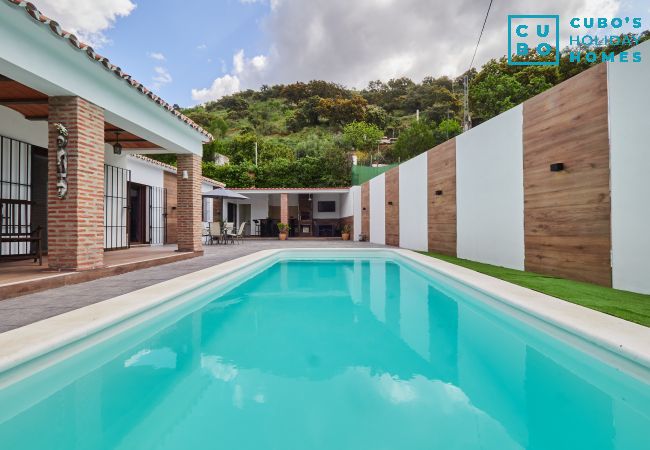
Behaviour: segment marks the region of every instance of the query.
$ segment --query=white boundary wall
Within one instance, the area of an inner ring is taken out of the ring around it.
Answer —
[[[523,142],[523,105],[520,105],[461,135],[456,138],[457,210],[457,249],[458,257],[505,267],[523,270],[525,253],[524,246]]]
[[[353,230],[354,234],[351,238],[355,241],[358,241],[361,233],[361,218],[362,214],[361,201],[361,186],[353,186],[350,190],[350,194],[348,195],[352,197]]]
[[[378,244],[385,244],[385,174],[382,174],[369,181],[370,201],[370,223],[369,238],[370,242]]]
[[[648,116],[647,109],[650,104],[650,91],[647,87],[647,81],[650,77],[650,41],[640,45],[637,49],[643,52],[642,63],[608,63],[609,120],[612,211],[611,219],[612,233],[612,279],[614,288],[650,294],[650,120]]]
[[[415,250],[427,251],[428,247],[428,231],[427,156],[427,151],[415,157],[399,166],[399,219],[400,247]]]

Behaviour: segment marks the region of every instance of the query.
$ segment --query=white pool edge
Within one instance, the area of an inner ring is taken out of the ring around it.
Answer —
[[[204,285],[206,281],[227,277],[251,265],[284,253],[327,254],[342,255],[392,253],[430,269],[497,299],[504,304],[581,338],[650,370],[650,328],[633,323],[488,276],[456,265],[408,250],[383,248],[369,248],[365,249],[345,248],[318,249],[308,248],[264,250],[94,304],[18,328],[0,334],[0,374],[11,369],[120,323],[145,311],[161,307],[187,292]]]

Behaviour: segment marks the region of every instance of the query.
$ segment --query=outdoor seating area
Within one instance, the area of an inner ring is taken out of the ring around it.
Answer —
[[[242,222],[237,228],[233,222],[225,222],[222,227],[222,222],[208,222],[203,224],[203,231],[202,233],[203,243],[207,245],[235,243],[241,244],[244,240],[244,235],[246,224],[246,222]]]

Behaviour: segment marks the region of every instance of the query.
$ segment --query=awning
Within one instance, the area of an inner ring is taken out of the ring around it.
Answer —
[[[248,199],[248,197],[242,195],[227,189],[222,188],[218,188],[211,191],[202,194],[202,197],[213,198],[221,198],[242,199]]]

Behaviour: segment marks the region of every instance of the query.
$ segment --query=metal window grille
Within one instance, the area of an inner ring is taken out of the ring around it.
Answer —
[[[104,219],[104,242],[105,249],[120,249],[129,247],[128,218],[128,184],[131,178],[131,171],[126,169],[109,165],[104,165],[104,178],[105,184],[104,188],[105,197],[104,206],[105,210]]]
[[[165,244],[167,240],[167,188],[148,186],[149,212],[149,243],[153,245],[156,244]]]
[[[32,231],[31,214],[31,164],[32,148],[30,144],[0,135],[0,234],[23,238],[28,237]],[[0,246],[0,255],[23,255],[31,253],[31,244],[27,242],[3,242]]]

